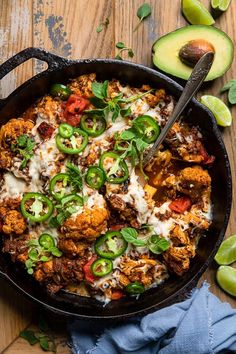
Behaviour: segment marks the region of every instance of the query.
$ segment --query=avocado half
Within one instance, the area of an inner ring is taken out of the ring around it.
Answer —
[[[204,25],[190,25],[178,29],[163,36],[156,41],[153,46],[153,62],[156,67],[165,72],[174,76],[187,80],[192,72],[192,68],[181,61],[179,57],[179,52],[181,48],[191,41],[194,40],[204,39],[214,47],[215,53],[214,61],[211,69],[205,80],[205,81],[209,81],[221,76],[229,69],[232,63],[234,54],[234,48],[233,43],[227,34],[215,27]]]

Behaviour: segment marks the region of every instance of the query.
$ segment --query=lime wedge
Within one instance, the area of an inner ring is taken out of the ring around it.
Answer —
[[[209,12],[201,2],[197,0],[182,0],[182,11],[185,17],[188,21],[190,24],[203,25],[211,25],[215,23],[215,22],[213,18]]]
[[[214,259],[220,265],[228,265],[236,261],[236,235],[234,235],[223,241]]]
[[[201,97],[200,102],[206,106],[213,114],[214,115],[218,125],[225,127],[230,126],[232,122],[232,117],[231,113],[229,109],[222,100],[214,96],[209,95],[205,95]]]
[[[230,4],[231,0],[211,0],[211,5],[213,9],[222,11],[223,12],[227,10]]]
[[[233,296],[236,296],[236,269],[229,266],[220,266],[217,271],[216,277],[217,279],[217,281],[221,288],[228,293]]]

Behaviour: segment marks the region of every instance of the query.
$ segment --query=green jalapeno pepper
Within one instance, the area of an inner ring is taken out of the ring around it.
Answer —
[[[129,176],[129,172],[128,167],[125,161],[119,158],[121,157],[117,154],[118,153],[113,152],[106,152],[101,155],[99,163],[100,168],[101,168],[105,171],[105,175],[106,179],[109,183],[118,184],[122,183],[127,180]]]
[[[83,115],[81,118],[80,125],[81,129],[83,129],[89,136],[96,137],[100,135],[105,131],[106,127],[106,122],[105,118],[100,116],[94,115]]]
[[[150,144],[154,142],[156,140],[160,133],[160,127],[158,124],[152,117],[147,115],[142,115],[144,116],[140,116],[133,121],[133,126],[140,134],[144,134],[143,140],[147,143]]]
[[[72,126],[66,123],[62,123],[61,125],[60,123],[59,129],[58,127],[59,133],[63,138],[69,138],[73,135],[74,129]]]
[[[93,275],[100,277],[107,275],[112,272],[113,268],[113,265],[111,260],[103,258],[98,258],[91,266],[91,268]]]
[[[55,247],[55,242],[54,238],[49,234],[46,233],[42,234],[41,234],[39,238],[39,243],[42,247],[46,249],[50,249],[51,247]]]
[[[72,93],[70,89],[66,86],[62,84],[53,84],[50,89],[50,94],[54,97],[58,97],[62,99],[63,100],[67,100],[71,94]]]
[[[66,196],[61,199],[61,204],[64,210],[68,211],[71,215],[72,214],[75,212],[76,212],[76,207],[79,206],[79,207],[83,206],[83,198],[80,196],[76,194],[71,194],[67,196]]]
[[[96,166],[92,166],[88,168],[85,178],[86,183],[92,188],[97,189],[101,188],[105,181],[105,174],[103,170],[100,167]]]
[[[65,196],[66,192],[66,187],[70,184],[69,181],[70,178],[68,174],[64,173],[60,173],[56,175],[50,180],[49,186],[49,190],[51,194],[55,199],[59,201],[60,200]],[[70,194],[71,192],[71,188],[69,193],[66,194]],[[57,190],[58,188],[58,192]]]
[[[120,256],[124,253],[127,248],[128,244],[119,231],[108,231],[106,234],[97,239],[94,245],[95,251],[99,256],[104,257],[102,258],[114,259]]]
[[[33,193],[26,193],[23,197],[20,206],[21,212],[23,216],[31,221],[36,222],[42,222],[47,220],[51,215],[53,211],[54,207],[52,202],[49,198],[44,195],[40,193],[35,193],[31,192]]]
[[[69,138],[64,138],[59,134],[56,135],[56,144],[58,149],[62,152],[66,154],[77,154],[83,151],[85,148],[88,142],[88,137],[87,133],[80,129],[76,128],[74,128],[73,135]],[[82,139],[82,142],[79,142],[78,139]]]
[[[126,291],[127,292],[132,295],[137,295],[143,293],[145,290],[144,286],[140,283],[136,281],[135,282],[128,284],[125,289]]]

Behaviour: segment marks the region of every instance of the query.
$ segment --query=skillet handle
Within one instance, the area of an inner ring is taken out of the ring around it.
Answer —
[[[10,58],[0,66],[0,80],[15,68],[29,59],[34,58],[44,61],[48,64],[48,69],[47,67],[46,71],[50,71],[55,69],[59,66],[65,66],[68,64],[69,60],[56,55],[39,48],[35,48],[31,47],[23,50],[12,57]],[[0,108],[4,105],[5,99],[0,99]]]

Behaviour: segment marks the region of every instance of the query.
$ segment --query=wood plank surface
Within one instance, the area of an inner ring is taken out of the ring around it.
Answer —
[[[64,57],[76,59],[81,58],[113,58],[118,51],[115,47],[116,42],[121,41],[133,49],[135,55],[131,61],[151,66],[151,47],[154,41],[162,35],[187,24],[180,11],[180,0],[148,0],[152,7],[152,14],[138,27],[137,31],[133,32],[138,20],[136,16],[137,9],[145,1],[141,0],[0,0],[0,62],[3,62],[17,52],[27,47],[32,46],[44,48]],[[29,353],[40,353],[40,348],[31,347],[22,339],[17,338],[18,334],[29,323],[34,307],[20,295],[15,294],[15,291],[2,281],[0,282],[0,351],[8,354]],[[31,60],[9,74],[0,84],[0,96],[5,97],[21,83],[45,68],[45,64],[35,60]],[[228,11],[216,20],[216,26],[224,30],[236,43],[236,1],[233,0]],[[232,175],[235,176],[236,170],[236,123],[233,121],[233,125],[222,132],[231,163]],[[200,93],[209,93],[222,97],[226,100],[226,96],[219,96],[219,90],[229,79],[236,78],[236,61],[224,77],[216,80]],[[211,286],[211,291],[224,301],[230,302],[232,306],[236,307],[236,301],[221,291],[215,283],[215,268],[213,264],[200,280],[207,279]],[[231,216],[226,236],[236,233],[236,191],[234,190]],[[100,33],[96,33],[97,26],[105,20],[109,18],[109,26]],[[66,328],[62,336],[58,331],[58,337],[65,341]],[[70,351],[63,346],[59,353],[65,353]],[[208,7],[210,0],[201,0]],[[233,116],[236,116],[236,109],[233,107]],[[125,53],[123,59],[129,59]]]

